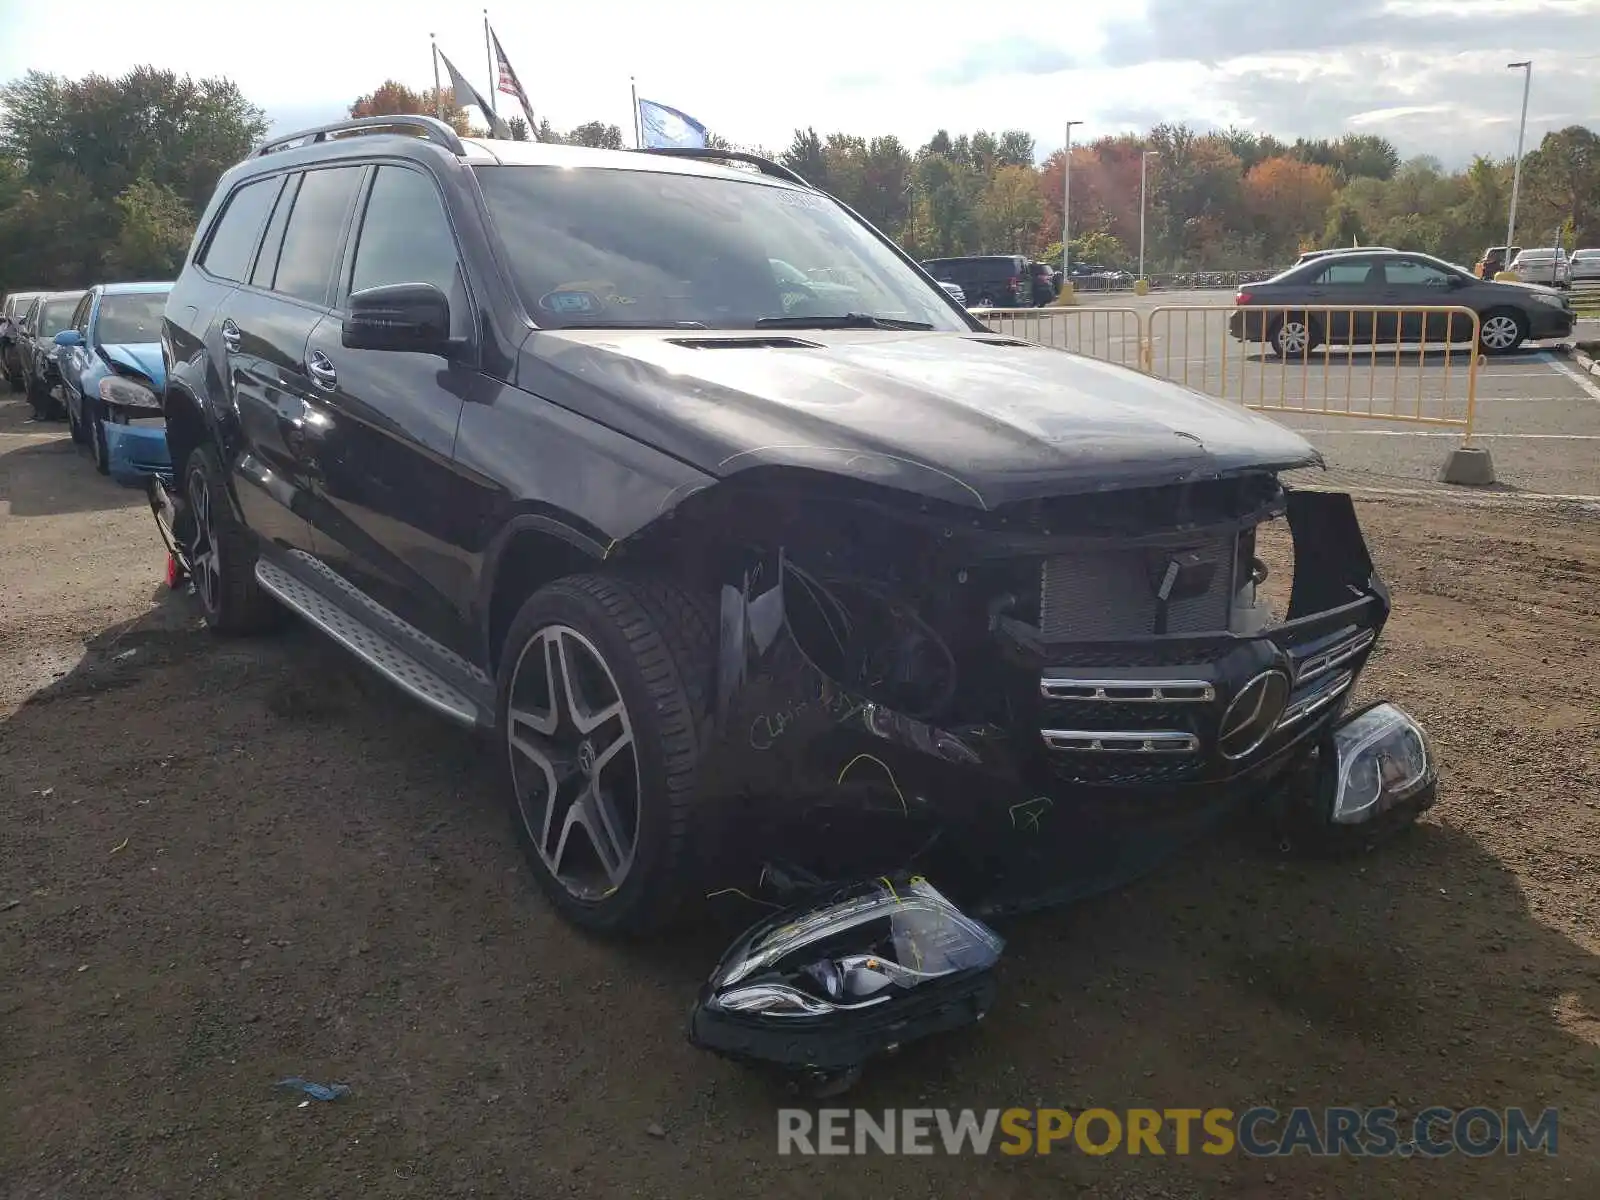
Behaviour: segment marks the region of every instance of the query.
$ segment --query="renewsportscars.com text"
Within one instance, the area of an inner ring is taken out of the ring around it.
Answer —
[[[1531,1117],[1521,1109],[1433,1107],[1403,1117],[1395,1108],[1299,1107],[1281,1113],[1271,1108],[1153,1108],[1068,1110],[1047,1108],[973,1109],[783,1109],[778,1110],[778,1153],[784,1155],[906,1154],[911,1155],[1019,1155],[1061,1153],[1278,1157],[1301,1153],[1313,1156],[1390,1157],[1557,1153],[1558,1112],[1549,1108]]]

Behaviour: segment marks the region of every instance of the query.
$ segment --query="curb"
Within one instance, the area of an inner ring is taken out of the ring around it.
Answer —
[[[1600,377],[1600,362],[1596,359],[1595,354],[1600,353],[1600,347],[1592,344],[1586,344],[1587,348],[1573,347],[1572,355],[1579,369]]]

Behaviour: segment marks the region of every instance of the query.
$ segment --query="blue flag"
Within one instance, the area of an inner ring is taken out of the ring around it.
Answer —
[[[706,147],[707,131],[705,126],[677,109],[648,100],[640,99],[638,105],[643,145],[647,148],[676,147]]]

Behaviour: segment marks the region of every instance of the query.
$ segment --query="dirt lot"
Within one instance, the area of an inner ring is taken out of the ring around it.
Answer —
[[[690,931],[642,948],[588,942],[556,921],[534,893],[475,743],[405,701],[304,628],[256,643],[223,643],[198,630],[190,600],[162,591],[156,535],[137,493],[101,481],[56,427],[23,425],[17,403],[0,398],[0,1196],[689,1196],[1582,1197],[1600,1193],[1600,516],[1553,506],[1364,503],[1361,512],[1398,606],[1366,689],[1390,693],[1428,721],[1444,764],[1443,801],[1413,838],[1356,864],[1302,864],[1227,838],[1198,851],[1156,880],[1077,908],[1008,924],[1000,1006],[980,1030],[913,1050],[869,1076],[853,1100],[866,1107],[1380,1105],[1561,1108],[1556,1158],[1340,1161],[1133,1157],[780,1159],[775,1152],[776,1089],[685,1044],[684,1010],[723,942],[723,930]],[[289,1075],[351,1084],[350,1098],[306,1106],[271,1085]]]

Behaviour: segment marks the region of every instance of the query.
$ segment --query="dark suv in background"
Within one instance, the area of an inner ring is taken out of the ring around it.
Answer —
[[[922,266],[938,281],[956,284],[963,290],[968,304],[978,307],[1034,307],[1034,291],[1030,263],[1026,257],[1015,255],[980,255],[923,260]]]
[[[245,633],[292,609],[439,714],[488,734],[517,830],[539,883],[566,917],[595,930],[642,930],[714,889],[785,878],[854,879],[911,868],[989,912],[1012,911],[1106,886],[1238,805],[1288,813],[1329,839],[1403,826],[1433,799],[1433,770],[1421,732],[1393,708],[1366,712],[1346,746],[1334,730],[1389,609],[1345,495],[1285,493],[1277,472],[1320,461],[1301,436],[1264,418],[1133,371],[993,335],[865,221],[776,163],[728,151],[629,152],[463,138],[429,117],[351,121],[272,142],[221,179],[164,313],[165,415],[177,488],[150,481],[156,516],[216,632]],[[1256,527],[1285,515],[1302,553],[1287,613],[1271,615]]]

